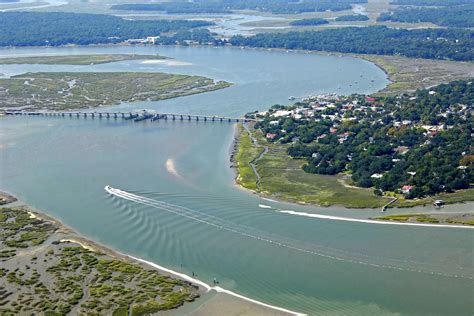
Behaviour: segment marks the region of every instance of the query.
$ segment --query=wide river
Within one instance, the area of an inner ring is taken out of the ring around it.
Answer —
[[[229,123],[147,122],[58,118],[6,118],[0,119],[0,188],[16,195],[25,202],[58,218],[87,236],[121,251],[197,277],[210,284],[215,277],[222,287],[267,303],[310,314],[327,315],[473,315],[474,229],[382,225],[295,216],[278,212],[288,210],[343,216],[364,217],[377,214],[377,210],[348,210],[338,207],[327,208],[307,207],[266,200],[239,189],[234,184],[229,155],[235,127]],[[234,83],[232,87],[214,92],[158,102],[142,102],[117,106],[119,110],[145,108],[172,112],[239,116],[249,111],[265,109],[276,103],[288,104],[288,97],[327,92],[346,93],[372,93],[389,83],[384,73],[373,64],[359,59],[344,57],[225,48],[173,47],[85,47],[81,48],[1,49],[0,56],[52,54],[128,53],[159,53],[181,62],[168,65],[131,61],[89,66],[14,65],[0,66],[0,72],[7,76],[32,71],[159,71],[201,75]],[[111,196],[104,191],[105,185],[133,192],[132,200]],[[455,211],[462,206],[448,208]]]

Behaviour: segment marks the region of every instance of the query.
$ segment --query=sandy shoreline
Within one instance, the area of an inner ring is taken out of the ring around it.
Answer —
[[[118,259],[137,264],[156,270],[163,274],[180,280],[189,282],[199,288],[200,296],[194,303],[186,303],[183,307],[187,305],[196,305],[185,315],[221,315],[221,309],[225,306],[224,302],[228,301],[232,301],[232,310],[226,310],[226,315],[306,315],[300,313],[276,306],[271,305],[239,294],[235,292],[216,286],[212,286],[198,279],[185,274],[165,267],[153,262],[120,252],[112,247],[93,241],[73,229],[59,220],[43,212],[28,205],[19,199],[14,202],[0,206],[0,208],[4,207],[25,208],[32,217],[51,222],[60,227],[56,233],[60,238],[61,242],[67,242],[77,244],[86,249],[96,252],[101,252]],[[0,191],[0,197],[5,195],[14,196],[11,194]],[[166,315],[173,315],[173,310],[167,310]],[[206,295],[211,295],[210,299],[205,298]],[[201,314],[202,310],[206,310],[205,314]]]

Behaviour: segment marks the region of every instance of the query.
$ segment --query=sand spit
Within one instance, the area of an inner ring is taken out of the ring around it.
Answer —
[[[451,225],[447,224],[440,224],[418,223],[399,222],[389,221],[384,221],[365,219],[350,218],[310,213],[287,210],[281,210],[278,212],[285,214],[300,216],[322,219],[340,221],[355,222],[369,224],[388,225],[411,226],[431,227],[446,228],[469,229],[474,229],[474,226]]]

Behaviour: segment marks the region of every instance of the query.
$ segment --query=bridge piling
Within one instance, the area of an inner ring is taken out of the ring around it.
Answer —
[[[59,117],[70,117],[68,118],[76,117],[91,118],[93,119],[97,117],[101,119],[105,118],[109,119],[113,117],[115,119],[121,118],[125,120],[133,120],[137,122],[145,120],[149,120],[153,121],[162,119],[175,121],[176,119],[181,121],[186,120],[191,121],[193,120],[197,122],[202,121],[206,122],[210,121],[214,122],[218,121],[223,122],[243,122],[258,121],[254,119],[229,117],[205,115],[178,114],[174,113],[159,113],[153,114],[144,110],[142,111],[120,112],[75,112],[63,111],[65,112],[57,111],[33,112],[21,111],[3,111],[3,114],[11,116],[36,116]]]

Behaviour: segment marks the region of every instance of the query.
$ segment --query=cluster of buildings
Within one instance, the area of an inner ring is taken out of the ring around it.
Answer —
[[[153,45],[159,40],[160,36],[151,36],[141,39],[130,39],[126,40],[126,43],[129,44],[151,44]]]
[[[401,115],[391,106],[384,107],[384,103],[373,97],[363,96],[352,96],[348,97],[331,94],[322,94],[304,98],[290,107],[275,107],[266,112],[256,114],[270,117],[269,125],[276,127],[280,126],[282,118],[292,118],[296,120],[332,121],[329,131],[317,136],[315,140],[319,141],[332,135],[336,136],[339,143],[345,143],[352,133],[341,127],[344,121],[357,121],[368,120],[371,124],[382,123],[390,124],[394,129],[408,129],[413,128],[423,132],[427,139],[425,145],[431,142],[430,138],[434,137],[442,131],[453,128],[448,119],[435,119],[443,117],[448,118],[451,114],[465,119],[469,110],[467,106],[457,104],[443,109],[438,113],[433,113],[432,125],[422,124],[420,120],[398,119]],[[267,132],[266,139],[274,139],[287,133],[283,128],[277,132]],[[399,155],[408,154],[410,147],[401,145],[392,149]],[[406,195],[413,191],[413,186],[407,184],[400,187],[399,192]],[[371,178],[376,179],[382,178],[383,174],[371,174]],[[392,163],[396,163],[401,160],[395,156]],[[369,142],[373,143],[374,139],[369,136]],[[408,172],[413,177],[417,172]],[[313,158],[317,157],[319,153],[313,153]],[[293,137],[293,141],[297,141],[299,137]],[[394,105],[402,107],[401,102]],[[411,102],[417,99],[413,96]],[[435,91],[429,94],[434,95]],[[347,158],[351,160],[352,156]]]

